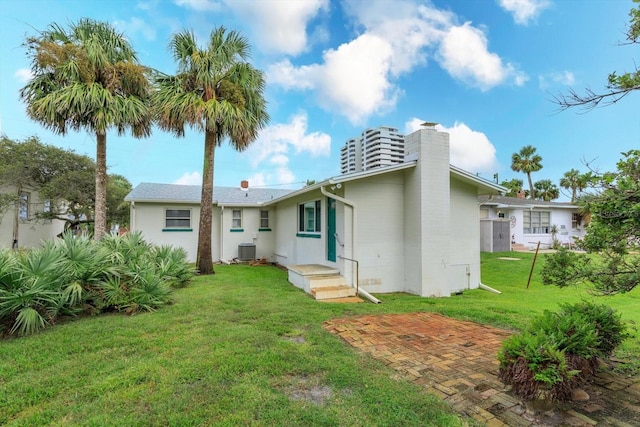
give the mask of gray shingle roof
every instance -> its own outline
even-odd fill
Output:
[[[125,197],[125,201],[148,202],[198,203],[200,204],[201,186],[194,185],[161,184],[155,183],[142,183],[137,186]],[[255,188],[244,190],[238,187],[214,187],[213,196],[214,203],[220,204],[257,205],[274,199],[290,193],[295,190]]]

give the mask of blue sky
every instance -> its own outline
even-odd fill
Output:
[[[215,185],[232,186],[247,178],[252,186],[299,188],[306,179],[320,180],[339,174],[339,151],[344,142],[369,127],[388,125],[409,133],[422,121],[436,122],[451,135],[451,163],[488,179],[498,172],[500,180],[525,177],[510,170],[511,155],[525,145],[536,146],[545,167],[533,175],[534,180],[550,179],[556,183],[571,167],[586,171],[585,160],[602,170],[613,170],[621,152],[640,147],[640,94],[631,95],[615,105],[586,112],[579,110],[559,112],[551,97],[572,87],[581,94],[586,86],[601,92],[611,71],[631,71],[639,58],[637,45],[621,46],[633,3],[629,0],[345,0],[260,0],[113,0],[108,2],[83,0],[0,0],[0,132],[17,141],[36,134],[45,142],[95,157],[95,136],[84,132],[56,135],[28,119],[18,93],[29,77],[29,65],[22,42],[54,21],[63,25],[85,17],[109,22],[128,36],[142,63],[169,74],[177,69],[166,47],[174,32],[191,29],[203,45],[212,28],[221,25],[242,32],[252,44],[252,63],[266,73],[269,124],[246,152],[238,153],[225,144],[216,151]],[[137,139],[109,134],[107,157],[109,172],[125,175],[134,186],[141,182],[200,184],[204,136],[194,131],[179,139],[157,129],[149,139]]]

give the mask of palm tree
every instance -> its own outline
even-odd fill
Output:
[[[212,30],[207,45],[203,48],[198,47],[194,32],[186,31],[175,34],[168,45],[178,67],[177,74],[173,76],[159,74],[156,79],[157,87],[153,103],[157,122],[162,129],[170,131],[179,137],[184,137],[186,125],[205,133],[203,176],[198,242],[197,265],[200,274],[214,274],[212,262],[212,209],[215,148],[227,138],[235,149],[241,151],[257,138],[259,130],[266,125],[269,119],[264,98],[265,79],[263,73],[247,62],[251,49],[246,38],[234,31],[227,31],[223,26]]]
[[[518,193],[522,188],[523,184],[522,180],[518,179],[512,179],[510,180],[504,180],[500,185],[508,189],[508,192],[504,195],[507,197],[518,197]]]
[[[534,185],[536,192],[535,197],[548,202],[549,201],[559,198],[559,188],[548,179],[543,180],[537,181]]]
[[[578,192],[582,192],[588,185],[591,179],[591,174],[587,173],[581,174],[577,169],[572,169],[569,171],[565,172],[563,178],[561,178],[559,183],[562,188],[569,189],[571,190],[571,201],[572,203],[576,201]]]
[[[530,199],[534,199],[535,195],[534,186],[531,177],[531,173],[542,169],[542,157],[536,153],[536,148],[530,145],[527,145],[521,149],[518,153],[513,153],[512,160],[511,169],[517,172],[523,172],[527,175],[530,191],[529,195]]]
[[[96,162],[95,187],[94,238],[99,239],[106,233],[106,192],[107,180],[106,155],[107,131],[115,128],[120,136],[129,129],[134,137],[146,137],[150,135],[152,118],[149,102],[151,86],[147,77],[148,69],[138,64],[136,54],[123,34],[117,32],[110,24],[82,18],[66,30],[54,23],[36,37],[30,37],[26,39],[27,55],[31,59],[33,78],[21,89],[20,96],[26,103],[28,116],[54,132],[64,135],[69,129],[77,131],[83,129],[96,135]]]

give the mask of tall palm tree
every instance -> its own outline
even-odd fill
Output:
[[[535,195],[534,186],[531,177],[531,173],[541,170],[543,166],[541,165],[542,157],[536,153],[536,148],[530,145],[527,145],[521,149],[518,153],[513,153],[512,160],[511,169],[517,172],[524,172],[527,176],[530,191],[529,195],[530,199],[534,199]]]
[[[560,194],[559,192],[559,188],[548,179],[542,179],[544,180],[537,181],[534,185],[536,192],[535,197],[548,202],[558,198]]]
[[[82,18],[76,23],[71,23],[67,30],[54,23],[36,37],[29,37],[26,41],[27,55],[31,60],[33,77],[22,89],[20,94],[27,106],[27,115],[47,128],[64,136],[69,129],[77,131],[83,129],[96,135],[96,157],[94,231],[94,238],[98,241],[106,232],[106,194],[107,178],[106,157],[107,131],[114,128],[120,136],[129,129],[134,137],[148,137],[151,131],[152,117],[149,103],[151,86],[147,74],[148,70],[137,62],[136,55],[125,36],[114,29],[110,24]]]
[[[192,31],[185,31],[174,34],[168,46],[178,66],[177,75],[158,75],[156,79],[157,88],[153,103],[157,122],[162,129],[170,131],[179,137],[184,137],[186,125],[205,133],[204,158],[198,242],[197,265],[200,274],[214,274],[212,262],[212,219],[213,185],[215,150],[226,137],[235,149],[241,151],[257,138],[259,130],[266,125],[269,119],[264,98],[265,79],[263,73],[247,62],[250,54],[250,46],[247,39],[234,31],[227,31],[223,26],[212,30],[208,42],[203,48],[199,47]]]
[[[591,174],[587,173],[581,174],[577,169],[572,169],[569,171],[565,172],[564,176],[561,178],[559,183],[561,187],[571,191],[571,201],[572,203],[576,201],[578,193],[584,191],[588,186],[591,179]]]

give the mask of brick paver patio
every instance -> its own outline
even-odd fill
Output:
[[[591,399],[587,402],[565,404],[554,411],[541,413],[527,410],[515,396],[511,395],[497,377],[499,364],[495,357],[501,343],[511,332],[471,322],[457,320],[433,313],[412,313],[414,314],[375,315],[332,320],[324,323],[324,328],[342,338],[351,345],[372,355],[397,371],[402,376],[424,387],[426,391],[435,394],[451,404],[456,411],[492,426],[580,426],[609,425],[621,427],[640,425],[640,382],[600,373],[593,387],[588,389]]]

